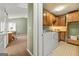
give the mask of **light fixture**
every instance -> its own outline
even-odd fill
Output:
[[[66,5],[63,5],[59,6],[52,10],[55,11],[61,11],[66,8]]]
[[[46,16],[46,13],[42,14],[45,16]]]

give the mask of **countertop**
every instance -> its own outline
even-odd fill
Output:
[[[66,32],[67,31],[67,27],[65,26],[51,26],[47,29],[50,31],[61,32]]]

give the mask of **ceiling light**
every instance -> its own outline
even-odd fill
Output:
[[[55,8],[54,11],[63,11],[61,10],[65,9],[66,6],[59,6]]]

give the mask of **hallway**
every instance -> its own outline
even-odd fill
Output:
[[[79,56],[79,46],[72,45],[62,41],[60,41],[59,46],[48,55],[51,56]]]
[[[7,52],[9,56],[28,56],[31,55],[27,52],[26,47],[26,42],[27,44],[26,40],[26,36],[24,35],[21,36],[21,35],[17,37],[17,39],[10,43],[6,49],[5,50],[6,54]]]

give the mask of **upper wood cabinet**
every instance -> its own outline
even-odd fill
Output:
[[[66,22],[65,19],[65,15],[61,16],[55,16],[47,11],[45,10],[44,9],[43,18],[43,25],[46,26],[53,26],[51,25],[56,26],[65,26]]]
[[[57,16],[56,18],[56,22],[55,20],[54,26],[65,26],[66,24],[65,16]]]
[[[45,10],[44,9],[43,20],[43,25],[46,26],[52,26],[54,19],[55,21],[55,16],[47,11]]]
[[[56,17],[56,19],[54,23],[53,22],[53,26],[59,26],[59,20],[60,22],[59,17]]]
[[[79,11],[75,11],[77,12],[70,13],[66,15],[67,19],[67,22],[79,21]]]
[[[66,21],[65,16],[61,16],[60,19],[60,24],[58,25],[62,26],[66,26]]]

